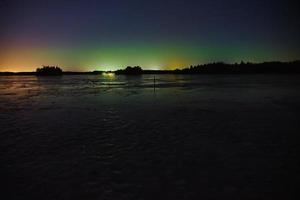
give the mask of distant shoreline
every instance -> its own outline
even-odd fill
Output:
[[[140,74],[138,75],[196,75],[221,75],[254,75],[259,74],[272,75],[278,74],[276,75],[285,74],[292,74],[290,75],[296,74],[300,74],[300,72],[284,72],[280,73],[274,72],[275,73],[270,72],[266,73],[258,73],[260,72],[254,73],[204,73],[200,74],[200,73],[195,74],[189,73],[179,73],[160,71],[156,71],[158,72],[148,72]],[[35,72],[16,72],[10,73],[4,72],[0,72],[0,77],[9,76],[37,76]],[[60,76],[70,76],[89,75],[95,75],[93,76],[99,75],[103,75],[102,73],[98,74],[92,73],[78,72],[80,73],[64,73]],[[117,74],[117,76],[121,75],[122,76],[135,76],[137,75],[125,74]],[[50,76],[44,75],[46,76],[38,76],[41,77],[58,77],[56,76]]]
[[[205,74],[296,74],[300,73],[300,61],[299,60],[291,62],[274,62],[252,63],[246,63],[242,62],[238,64],[227,64],[222,62],[205,64],[192,66],[185,68],[181,69],[169,70],[143,70],[140,66],[130,67],[114,71],[101,71],[83,72],[79,72],[65,71],[58,75],[100,75],[106,73],[113,73],[117,75],[132,75],[155,74],[176,74],[189,75],[198,74],[196,75]],[[38,72],[0,72],[0,76],[39,76]],[[47,74],[42,76],[48,76]]]
[[[39,74],[36,72],[0,72],[0,76],[36,76]],[[62,75],[100,75],[106,72],[63,72]],[[47,76],[46,74],[45,76]]]

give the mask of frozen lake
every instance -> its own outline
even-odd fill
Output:
[[[291,200],[300,181],[298,173],[299,168],[300,98],[300,75],[156,75],[156,89],[153,88],[153,75],[133,76],[116,76],[112,74],[105,75],[48,77],[24,76],[0,76],[0,174],[3,193],[12,199],[198,199],[274,199],[280,197]]]

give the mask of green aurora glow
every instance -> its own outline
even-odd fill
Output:
[[[241,60],[253,62],[271,61],[277,58],[282,61],[297,60],[297,54],[283,49],[280,51],[275,48],[270,48],[262,46],[234,44],[228,45],[197,44],[185,43],[145,43],[129,42],[124,43],[101,45],[92,45],[69,48],[65,47],[53,48],[46,47],[44,48],[29,48],[7,51],[1,59],[0,66],[1,71],[9,70],[12,71],[23,71],[27,70],[32,71],[37,67],[43,65],[58,65],[67,71],[85,71],[102,70],[106,71],[119,69],[128,66],[133,66],[138,65],[145,69],[173,69],[187,67],[191,65],[220,61],[231,63],[240,62]],[[14,55],[9,55],[11,51]]]

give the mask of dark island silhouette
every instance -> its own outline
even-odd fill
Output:
[[[122,74],[133,75],[137,75],[142,74],[146,71],[142,70],[143,69],[139,66],[138,66],[130,67],[132,66],[127,66],[125,69],[121,70],[119,70],[115,71],[115,74]]]
[[[59,76],[63,74],[63,72],[61,68],[57,66],[44,66],[41,68],[37,68],[36,71],[36,75],[41,76]]]
[[[64,72],[60,67],[56,66],[44,66],[41,68],[37,68],[35,74],[34,72],[32,73],[33,75],[42,76],[53,76],[70,75],[83,75],[87,74],[91,75],[102,74],[102,71],[84,72],[70,72],[68,71]]]
[[[131,75],[154,74],[291,74],[300,73],[300,60],[289,62],[282,62],[278,61],[270,62],[255,63],[245,62],[242,61],[239,63],[230,64],[222,62],[217,62],[206,64],[192,65],[188,67],[182,69],[168,70],[144,70],[139,66],[128,66],[124,69],[120,69],[115,71],[108,71],[119,75]],[[26,75],[49,76],[72,75],[101,75],[104,71],[77,72],[67,71],[63,71],[60,67],[56,66],[44,66],[40,68],[37,68],[36,72],[0,72],[0,75],[4,76],[15,75]]]

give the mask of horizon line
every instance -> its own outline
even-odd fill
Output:
[[[66,71],[63,70],[64,73],[80,73],[99,72],[115,72],[115,71],[124,69],[129,66],[131,67],[138,66],[142,68],[142,70],[147,71],[169,71],[180,70],[188,68],[191,66],[202,66],[206,65],[215,64],[221,63],[227,65],[240,65],[244,63],[245,64],[254,64],[273,63],[291,63],[300,62],[300,59],[294,59],[296,60],[286,61],[278,61],[280,60],[269,61],[255,62],[245,61],[241,60],[240,62],[233,62],[215,61],[206,63],[198,64],[195,65],[191,64],[187,66],[182,66],[182,68],[178,67],[174,69],[168,69],[168,67],[165,68],[167,69],[143,69],[143,67],[139,65],[129,65],[123,66],[119,69],[111,70],[97,70],[97,69],[90,71],[79,71],[75,70],[75,71],[70,70]],[[33,71],[0,71],[0,73],[35,73],[38,68],[45,66],[56,66],[62,69],[63,69],[63,66],[57,65],[43,65],[36,67],[37,68]]]

